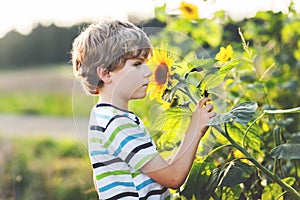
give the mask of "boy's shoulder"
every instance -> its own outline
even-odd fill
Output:
[[[131,111],[121,109],[116,106],[109,104],[105,103],[101,103],[96,105],[95,105],[92,112],[93,116],[97,119],[98,123],[100,119],[101,122],[102,120],[102,124],[106,124],[118,119],[124,119],[124,118],[128,119],[132,121],[138,125],[141,123],[140,119]]]

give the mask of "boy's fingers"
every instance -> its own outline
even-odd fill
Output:
[[[210,118],[212,118],[216,116],[217,115],[216,112],[210,112]]]
[[[207,104],[205,103],[211,100],[211,99],[207,97],[202,99],[201,99],[198,104],[200,108],[202,108]]]
[[[212,104],[207,104],[209,105],[205,105],[205,110],[209,112],[213,110],[213,108],[214,108]]]

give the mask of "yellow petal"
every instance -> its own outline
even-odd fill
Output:
[[[183,17],[190,20],[194,20],[199,18],[198,11],[198,7],[193,4],[187,3],[186,2],[182,1],[180,6],[179,9],[181,10]]]

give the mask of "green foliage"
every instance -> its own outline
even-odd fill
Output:
[[[245,182],[250,176],[252,172],[252,168],[248,164],[241,162],[237,162],[239,161],[233,162],[233,161],[229,163],[228,166],[224,166],[216,173],[218,173],[217,177],[221,179],[219,180],[218,181],[218,186],[224,186],[231,187],[238,184]]]
[[[49,26],[44,26],[39,24],[29,35],[23,35],[15,31],[8,32],[3,38],[0,38],[0,69],[8,69],[7,65],[8,66],[23,67],[30,66],[33,64],[58,63],[62,62],[67,63],[70,59],[70,54],[69,54],[72,43],[72,41],[78,33],[81,28],[85,26],[85,24],[78,25],[68,28],[60,28],[53,24]]]
[[[221,84],[224,80],[225,76],[237,65],[239,61],[237,60],[231,60],[219,67],[211,67],[215,64],[216,64],[217,60],[213,59],[199,59],[186,63],[190,70],[190,72],[186,73],[185,76],[186,77],[192,72],[196,71],[201,74],[201,79],[197,81],[200,88],[214,88]]]
[[[203,155],[199,152],[186,182],[179,194],[189,199],[300,199],[299,146],[300,142],[299,135],[300,125],[299,104],[300,100],[299,85],[300,64],[299,60],[300,44],[299,19],[299,14],[294,10],[291,3],[289,13],[258,12],[255,17],[237,22],[232,21],[224,12],[217,13],[213,19],[186,19],[179,15],[166,13],[166,5],[156,9],[157,19],[165,21],[167,31],[161,31],[153,41],[168,41],[168,47],[180,55],[176,61],[181,68],[178,73],[181,78],[175,77],[178,81],[171,93],[173,97],[182,98],[181,105],[188,106],[193,110],[193,104],[206,94],[214,97],[212,103],[217,109],[220,104],[216,101],[220,99],[227,103],[225,114],[221,113],[207,123],[215,128],[211,132],[215,141],[215,146],[208,155]],[[219,61],[214,58],[219,47],[226,47],[229,43],[233,48],[233,56],[227,63],[220,65]],[[162,143],[176,139],[172,146],[179,141],[171,125],[166,126],[173,135],[166,135],[160,131],[155,140]],[[176,34],[172,35],[170,30],[185,34],[190,38],[189,48],[186,47],[186,40],[179,40]],[[224,82],[224,96],[220,91],[213,91],[214,88]],[[166,115],[158,120],[172,121],[173,115]],[[202,46],[213,58],[204,56]],[[167,150],[158,145],[161,151]],[[180,92],[186,96],[175,95]],[[220,135],[216,134],[216,130],[220,132]],[[179,118],[176,123],[181,123]],[[208,139],[202,142],[210,142]]]
[[[246,125],[253,116],[254,116],[254,112],[255,112],[257,108],[257,104],[254,102],[243,102],[233,108],[228,112],[224,114],[219,114],[208,122],[208,125],[218,125],[226,123],[232,123],[234,122]]]
[[[39,158],[44,155],[48,152],[52,152],[56,156],[63,158],[73,157],[74,158],[84,158],[86,155],[87,151],[83,149],[83,147],[73,141],[65,141],[61,143],[59,143],[53,139],[49,138],[42,138],[37,140],[35,146],[34,144],[33,152],[35,157]]]
[[[262,200],[281,200],[285,199],[283,197],[284,193],[279,185],[275,183],[270,183],[272,184],[268,184],[264,189],[262,195]],[[293,185],[295,181],[295,178],[289,177],[286,178],[282,180],[282,181],[290,185]]]
[[[150,132],[159,134],[159,138],[157,141],[158,147],[162,150],[169,150],[173,149],[178,146],[185,130],[186,130],[189,123],[191,114],[191,110],[189,108],[185,107],[175,107],[177,108],[168,109],[161,113],[155,121],[151,126]]]
[[[97,194],[93,185],[92,176],[88,159],[88,155],[80,142],[76,141],[62,140],[58,141],[50,138],[18,138],[4,139],[2,135],[0,139],[0,163],[1,167],[0,172],[0,199],[22,199],[26,200],[33,199],[89,199],[97,199]]]
[[[215,167],[212,163],[206,162],[204,162],[194,161],[190,174],[186,182],[186,185],[184,189],[181,193],[184,196],[188,199],[192,199],[193,196],[196,199],[209,199],[213,191],[214,190],[209,190],[208,185],[209,180],[213,170]]]
[[[48,92],[37,92],[33,91],[26,93],[18,92],[6,93],[0,95],[0,100],[2,103],[0,106],[0,111],[3,113],[17,113],[39,115],[65,116],[73,116],[72,103],[72,98],[71,93],[67,93],[63,94],[64,93]],[[83,106],[86,109],[78,108],[76,110],[76,116],[88,116],[89,110]],[[84,99],[86,105],[90,103],[88,99]],[[64,106],[61,105],[63,101]]]
[[[300,144],[286,143],[288,144],[282,144],[278,146],[271,150],[271,155],[273,158],[280,159],[288,159],[286,160],[295,159],[300,159]]]

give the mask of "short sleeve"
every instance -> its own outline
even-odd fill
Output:
[[[104,144],[104,148],[107,148],[108,152],[114,156],[121,158],[125,162],[130,166],[136,170],[140,169],[144,165],[158,154],[158,153],[151,137],[148,133],[146,129],[140,126],[126,116],[121,116],[116,118],[115,118],[108,124],[104,133],[106,139]]]

